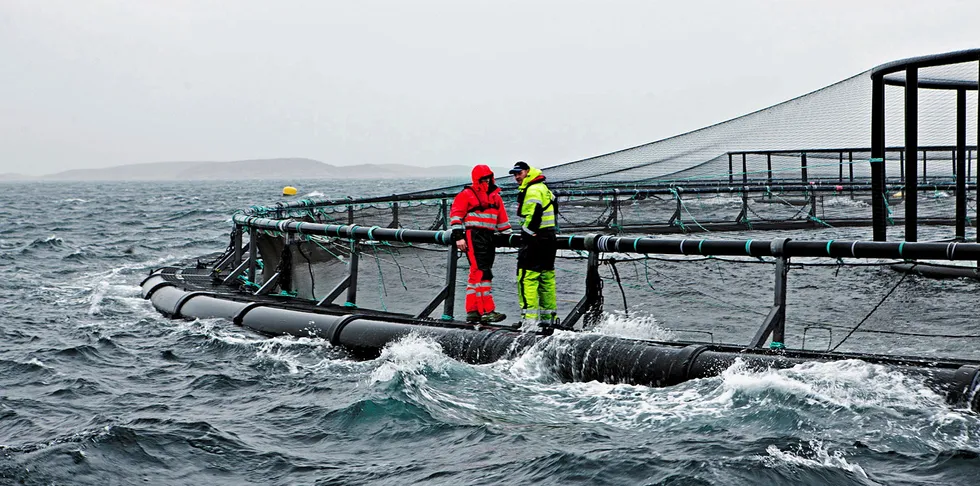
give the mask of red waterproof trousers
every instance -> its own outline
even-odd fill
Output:
[[[467,250],[466,254],[470,266],[465,297],[465,306],[466,312],[478,312],[481,316],[495,310],[495,305],[492,294],[492,268],[495,256],[495,251],[492,238],[494,233],[488,230],[476,229],[466,229]]]

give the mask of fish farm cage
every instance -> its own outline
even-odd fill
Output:
[[[783,103],[695,131],[616,152],[542,169],[559,202],[558,223],[562,231],[642,232],[652,234],[740,230],[856,226],[873,226],[874,240],[885,241],[890,227],[902,229],[904,241],[917,241],[918,225],[953,226],[950,238],[965,240],[967,227],[976,225],[978,111],[977,92],[980,50],[975,49],[892,62]],[[438,230],[446,228],[448,207],[460,187],[446,187],[412,193],[337,201],[308,200],[252,210],[255,215],[305,218],[322,223]],[[508,177],[497,178],[506,201],[513,204],[516,187]]]
[[[581,337],[567,358],[557,357],[563,378],[663,385],[718,372],[737,358],[776,368],[811,360],[861,359],[912,370],[930,378],[951,402],[980,412],[980,328],[974,315],[980,243],[976,243],[980,48],[892,62],[775,106],[685,134],[604,155],[542,169],[557,199],[559,330],[615,329],[618,320],[633,319],[629,337]],[[143,284],[143,294],[165,315],[194,318],[223,317],[263,333],[323,337],[354,352],[371,354],[404,332],[433,333],[449,355],[471,362],[488,362],[531,345],[555,331],[460,323],[465,276],[448,230],[450,206],[461,185],[372,198],[290,199],[237,212],[226,251],[156,271]],[[515,258],[497,257],[493,290],[499,309],[516,316]],[[508,255],[519,245],[519,232],[495,237],[499,254]],[[508,210],[517,205],[514,181],[498,179]],[[871,227],[872,239],[841,238],[850,227]],[[635,328],[645,315],[656,324],[639,336]],[[965,286],[922,277],[967,277]],[[919,228],[930,226],[931,241],[918,241]]]

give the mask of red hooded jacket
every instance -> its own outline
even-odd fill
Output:
[[[500,193],[500,189],[496,186],[491,169],[486,165],[481,164],[474,167],[471,173],[472,184],[466,186],[454,199],[450,212],[450,228],[453,232],[453,240],[459,240],[465,238],[464,229],[477,229],[504,232],[509,232],[511,228]],[[489,177],[489,183],[479,181],[484,177]]]

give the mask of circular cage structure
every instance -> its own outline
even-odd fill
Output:
[[[369,357],[397,337],[416,331],[434,337],[449,355],[478,364],[510,355],[550,338],[557,329],[580,332],[553,359],[562,379],[594,379],[661,386],[718,373],[738,360],[779,367],[810,361],[856,359],[893,366],[923,377],[951,403],[980,411],[980,334],[974,311],[980,244],[969,241],[977,216],[980,49],[896,61],[769,108],[688,133],[636,147],[543,169],[557,200],[558,295],[561,323],[522,333],[519,326],[476,325],[456,319],[461,301],[460,255],[451,237],[449,210],[460,186],[371,198],[303,199],[244,209],[235,215],[228,249],[190,265],[161,268],[143,282],[143,293],[162,313],[176,317],[222,317],[265,334],[319,337]],[[665,335],[619,338],[590,333],[609,315],[620,311],[628,318],[637,301],[655,308],[671,324]],[[875,241],[802,238],[809,230],[870,225]],[[972,278],[968,285],[922,287],[921,275]],[[498,254],[520,246],[520,232],[494,235]],[[516,188],[512,180],[500,180],[506,206],[515,208]],[[497,258],[493,272],[515,275],[516,258]],[[934,224],[938,241],[916,242],[919,226]],[[744,233],[774,229],[795,231],[766,239]],[[493,291],[516,306],[516,300],[497,279]],[[904,241],[886,241],[891,227],[904,227]],[[707,234],[720,231],[741,231],[742,239]],[[951,266],[937,267],[925,262],[939,260]]]

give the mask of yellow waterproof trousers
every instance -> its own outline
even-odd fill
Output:
[[[547,270],[540,272],[518,268],[517,278],[518,288],[518,296],[522,311],[522,322],[526,325],[554,325],[557,313],[555,270]]]

